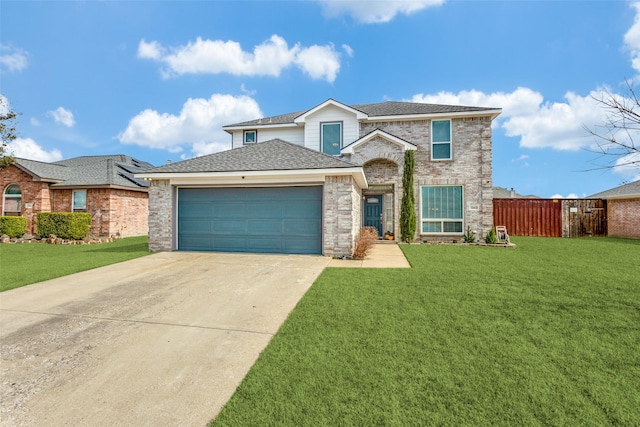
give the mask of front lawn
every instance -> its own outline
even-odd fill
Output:
[[[452,426],[513,425],[640,425],[640,241],[608,238],[563,239],[514,237],[515,249],[485,247],[421,245],[402,246],[413,268],[404,270],[354,269],[326,269],[296,307],[212,425],[217,426],[313,426],[358,425],[377,426],[448,425]]]
[[[120,239],[114,242],[108,243],[85,245],[53,245],[40,243],[20,244],[0,244],[0,291],[11,289],[38,282],[139,257],[149,254],[146,236]]]

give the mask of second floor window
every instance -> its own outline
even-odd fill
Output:
[[[249,131],[244,131],[244,139],[243,143],[246,144],[253,144],[257,142],[257,131],[253,130]]]
[[[340,122],[321,123],[321,149],[325,154],[334,155],[339,155],[342,147],[342,123]]]
[[[451,120],[433,120],[431,128],[431,160],[452,160],[451,127]]]

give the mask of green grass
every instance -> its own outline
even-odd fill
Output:
[[[213,426],[318,426],[355,425],[378,426],[435,425],[451,426],[518,425],[640,426],[640,241],[606,238],[577,239],[515,238],[517,249],[432,245],[401,246],[413,267],[405,270],[345,269],[326,269],[288,318],[214,422]]]
[[[114,242],[108,243],[85,245],[54,245],[38,243],[24,244],[0,244],[0,291],[7,290],[50,279],[147,255],[149,254],[146,236],[120,239]]]

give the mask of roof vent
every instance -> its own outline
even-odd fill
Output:
[[[172,160],[167,160],[167,165],[168,165],[172,164]]]

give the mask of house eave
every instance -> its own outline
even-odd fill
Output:
[[[292,128],[296,128],[298,126],[293,123],[282,123],[278,124],[253,124],[242,126],[226,126],[222,128],[225,131],[231,135],[234,131],[244,130],[248,130],[273,129]]]
[[[427,114],[394,115],[380,116],[370,116],[364,120],[368,122],[387,121],[398,121],[423,120],[427,120],[435,118],[461,118],[484,117],[489,116],[492,120],[502,113],[502,109],[493,109],[491,110],[456,112],[435,113]]]
[[[71,190],[94,189],[112,189],[133,191],[142,192],[148,192],[148,187],[132,187],[117,185],[56,185],[51,187],[52,189],[57,190]]]
[[[169,180],[171,185],[245,185],[245,186],[270,184],[275,185],[284,185],[296,183],[324,183],[326,176],[352,176],[360,188],[368,188],[367,180],[361,167],[351,168],[312,169],[292,170],[245,171],[207,172],[173,173],[161,173],[135,174],[136,178],[151,180]]]
[[[405,150],[416,150],[418,147],[411,143],[379,129],[378,129],[368,134],[346,146],[341,149],[341,154],[353,154],[355,148],[377,137],[382,138],[394,144],[401,146]]]
[[[313,114],[319,111],[328,106],[332,106],[349,112],[355,114],[358,120],[367,120],[368,115],[361,111],[347,105],[339,102],[332,99],[329,99],[324,102],[309,110],[303,113],[294,119],[294,123],[299,124],[304,124],[308,116]]]

